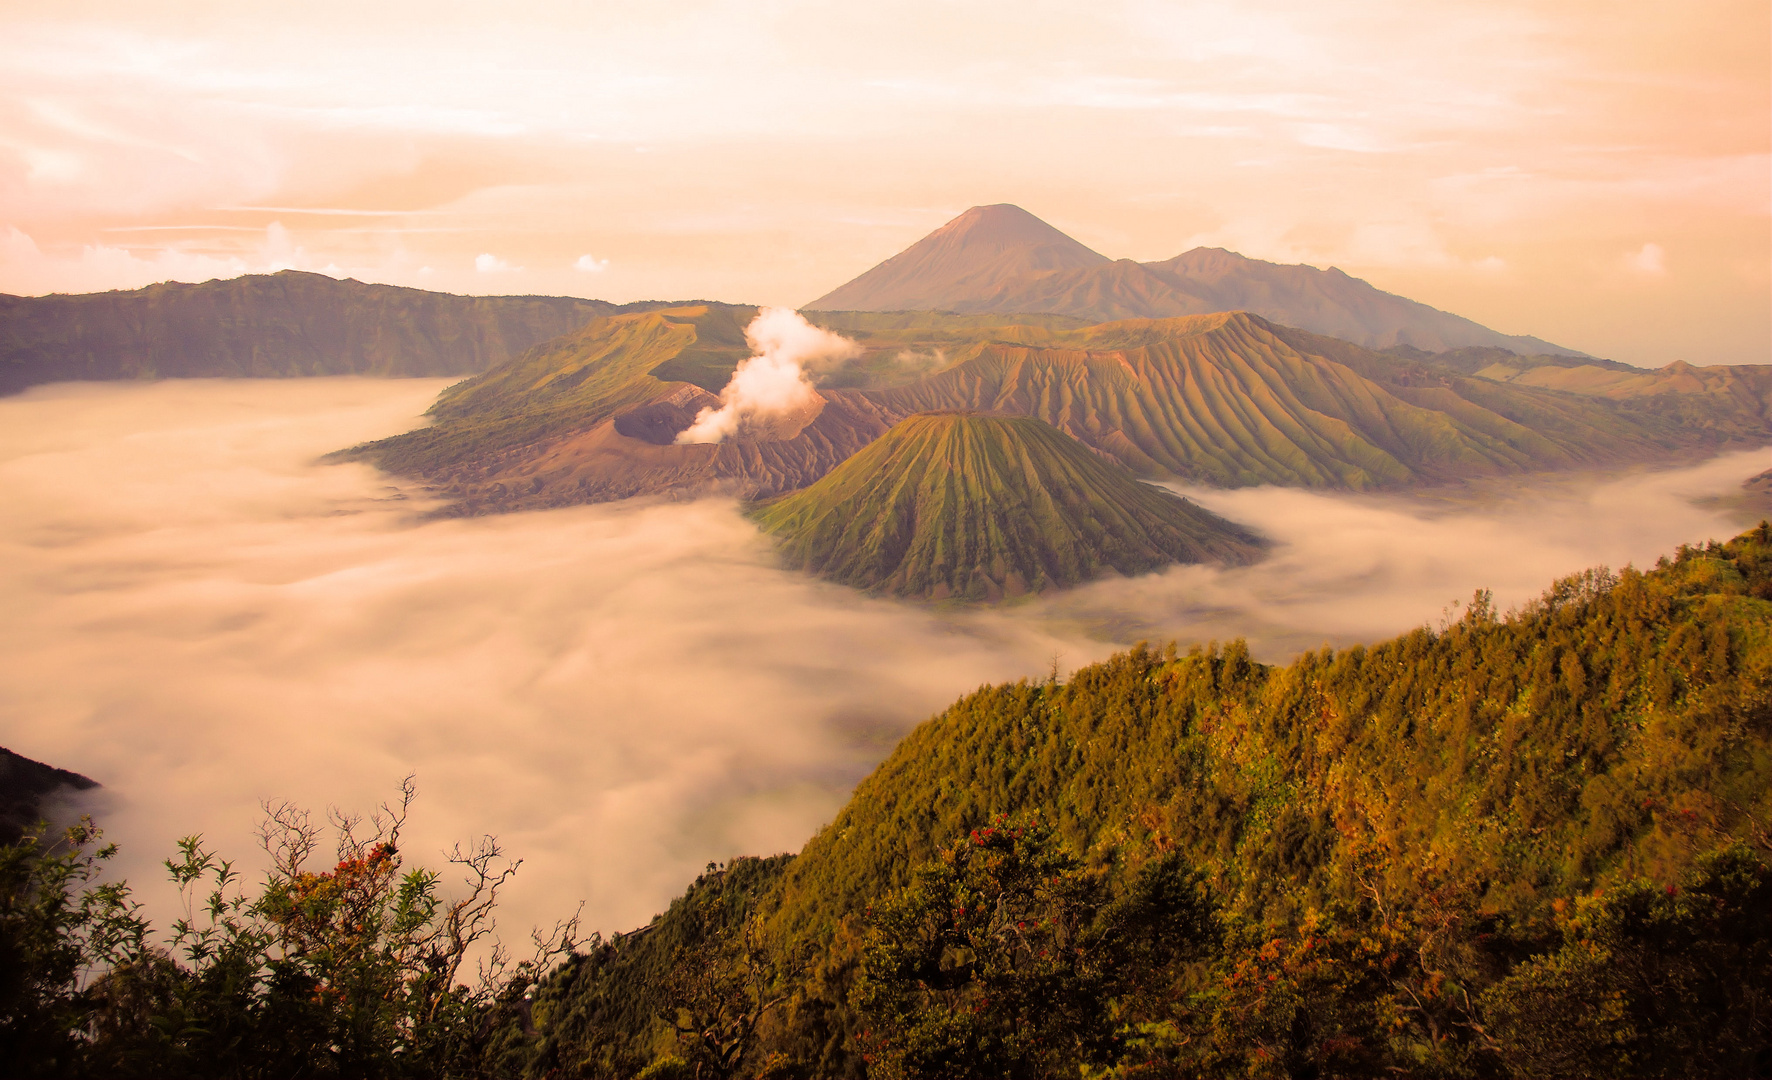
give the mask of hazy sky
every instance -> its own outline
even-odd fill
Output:
[[[292,266],[437,289],[802,304],[882,260],[973,203],[1016,202],[1109,256],[1156,260],[1206,243],[1273,260],[1330,265],[1495,327],[1634,362],[1766,362],[1772,327],[1771,15],[1764,0],[1436,0],[1096,2],[513,2],[140,3],[0,0],[0,291],[83,291]]]
[[[178,837],[195,831],[257,873],[251,832],[263,798],[366,811],[413,771],[422,791],[406,851],[432,865],[447,843],[492,831],[527,862],[509,898],[509,932],[567,914],[584,899],[590,927],[631,929],[659,910],[711,859],[798,849],[905,730],[981,683],[1067,670],[1108,655],[1118,641],[1247,637],[1263,659],[1285,660],[1301,648],[1375,640],[1440,619],[1450,603],[1485,585],[1504,609],[1539,594],[1554,578],[1598,563],[1643,565],[1682,542],[1732,535],[1740,526],[1683,498],[1728,490],[1764,466],[1764,452],[1731,455],[1692,469],[1509,483],[1499,500],[1385,499],[1267,488],[1191,495],[1276,540],[1263,564],[1226,571],[1200,566],[1102,583],[1008,609],[949,614],[872,598],[778,568],[769,544],[728,500],[629,502],[472,519],[425,520],[372,468],[314,464],[325,450],[409,428],[442,383],[437,380],[294,379],[58,384],[0,400],[0,746],[93,776],[107,786],[95,809],[123,850],[123,867],[165,926],[171,900],[160,865]]]

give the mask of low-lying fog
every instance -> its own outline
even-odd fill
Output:
[[[799,848],[902,732],[976,685],[1076,667],[1131,641],[1247,636],[1263,659],[1285,660],[1301,648],[1376,639],[1441,619],[1450,603],[1488,586],[1504,609],[1538,594],[1553,578],[1597,563],[1646,565],[1677,544],[1731,535],[1739,524],[1686,499],[1729,490],[1765,465],[1763,452],[1732,455],[1695,468],[1602,479],[1565,478],[1407,501],[1269,489],[1188,494],[1277,541],[1266,563],[1229,572],[1189,566],[993,612],[940,612],[870,599],[775,568],[770,547],[727,501],[638,502],[468,520],[424,520],[422,497],[366,467],[314,465],[322,452],[409,428],[443,382],[320,379],[56,385],[0,401],[0,745],[104,782],[94,807],[123,850],[120,862],[163,925],[172,907],[159,862],[191,831],[250,865],[259,802],[269,798],[366,811],[414,772],[421,792],[406,852],[435,866],[448,843],[491,832],[526,863],[502,910],[507,939],[586,903],[587,926],[611,931],[642,924],[710,860]]]

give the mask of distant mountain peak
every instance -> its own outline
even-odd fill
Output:
[[[1082,244],[1031,213],[1013,204],[1000,203],[972,207],[933,232],[922,243],[936,242],[930,246],[967,246],[1005,251],[1018,250],[1047,252],[1054,269],[1097,265],[1111,260]]]
[[[1268,262],[1216,247],[1198,247],[1168,260],[1146,263],[1112,259],[1095,252],[1016,205],[975,206],[875,268],[807,305],[808,309],[862,311],[947,311],[959,313],[1060,314],[1101,322],[1248,310],[1275,322],[1378,349],[1407,345],[1432,353],[1470,346],[1500,347],[1523,354],[1577,354],[1574,350],[1530,337],[1503,334],[1472,321],[1378,289],[1340,269]]]
[[[806,306],[810,309],[837,310],[928,310],[945,308],[941,298],[990,290],[998,282],[1061,271],[1080,271],[1112,262],[1022,208],[1009,204],[974,206],[916,243],[847,284]]]

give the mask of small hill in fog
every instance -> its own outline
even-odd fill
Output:
[[[0,748],[0,845],[15,843],[25,831],[39,820],[49,800],[60,792],[89,790],[99,786],[97,782],[85,776],[22,756],[4,748]]]
[[[1247,563],[1260,555],[1260,540],[1249,532],[1165,491],[1140,483],[1125,467],[1104,460],[1044,422],[1025,417],[949,412],[910,416],[806,489],[761,507],[754,516],[779,541],[788,564],[858,588],[920,598],[989,600],[1077,584],[1111,573],[1137,574],[1179,562]]]
[[[904,251],[807,305],[808,309],[869,311],[938,310],[960,313],[1051,313],[1075,316],[1096,322],[1245,310],[1281,324],[1375,348],[1405,345],[1432,352],[1470,346],[1501,347],[1520,354],[1569,354],[1575,352],[1532,337],[1505,335],[1472,321],[1381,290],[1338,269],[1275,264],[1217,248],[1197,248],[1168,260],[1148,263],[1107,259],[1018,207],[1002,204],[971,208]]]

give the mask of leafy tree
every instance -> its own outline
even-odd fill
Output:
[[[125,885],[118,883],[93,884],[118,849],[102,842],[102,832],[86,817],[53,841],[45,841],[46,825],[26,833],[18,842],[0,848],[0,1058],[15,1075],[63,1075],[76,1071],[84,1048],[81,1032],[92,1009],[83,991],[93,968],[143,953],[149,927],[138,915]]]
[[[675,1032],[689,1074],[697,1080],[720,1080],[740,1074],[755,1043],[760,1022],[792,997],[806,964],[803,957],[770,940],[763,919],[756,913],[744,912],[735,926],[705,901],[689,910],[688,942],[677,949],[663,989],[668,1003],[661,1015]]]
[[[861,1040],[871,1077],[1038,1077],[1076,1075],[1079,1066],[1111,1063],[1124,1037],[1114,999],[1149,989],[1164,965],[1197,949],[1210,934],[1211,917],[1195,882],[1169,857],[1148,864],[1129,893],[1115,901],[1101,872],[1087,869],[1057,843],[1050,827],[1038,819],[1000,818],[949,847],[919,873],[914,884],[872,910],[856,1002],[867,1026]]]
[[[0,939],[18,959],[0,1030],[11,1043],[8,1061],[18,1075],[228,1076],[233,1077],[461,1075],[475,1073],[488,1012],[531,981],[549,958],[571,948],[575,920],[559,925],[532,960],[513,967],[503,949],[493,946],[474,987],[458,980],[465,957],[492,932],[497,892],[516,870],[490,839],[450,858],[468,872],[465,893],[454,901],[442,897],[439,874],[419,868],[402,872],[399,839],[415,790],[409,778],[398,803],[367,819],[333,816],[338,856],[330,869],[309,869],[322,834],[301,810],[269,807],[263,837],[274,864],[259,895],[248,896],[234,867],[190,836],[167,866],[185,901],[186,914],[172,925],[168,945],[158,945],[121,884],[92,884],[111,847],[93,848],[98,832],[86,823],[70,831],[64,846],[45,848],[36,835],[1,851]]]
[[[1641,878],[1578,899],[1558,914],[1564,943],[1557,951],[1525,962],[1484,995],[1484,1005],[1510,1069],[1521,1076],[1762,1076],[1772,1069],[1772,865],[1745,845],[1735,844],[1701,857],[1679,883],[1660,887]]]

